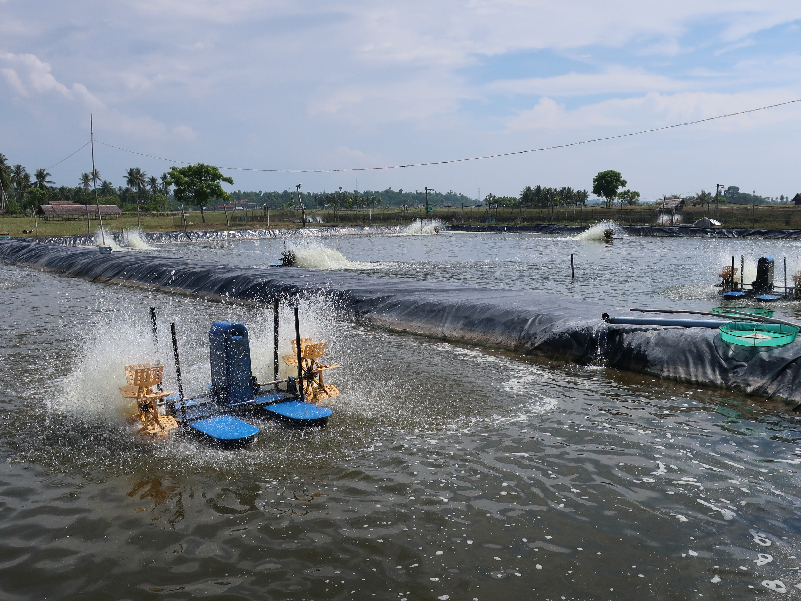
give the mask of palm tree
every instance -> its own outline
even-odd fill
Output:
[[[172,182],[170,178],[168,173],[163,173],[160,178],[162,185],[162,192],[165,196],[169,196],[171,191]]]
[[[43,168],[41,168],[36,170],[34,175],[35,181],[35,186],[42,190],[47,190],[49,184],[54,184],[55,182],[47,178],[53,176]]]
[[[15,189],[18,202],[21,202],[25,193],[31,186],[30,176],[26,170],[22,165],[18,164],[13,166],[11,173],[11,181]]]
[[[136,167],[132,168],[129,168],[126,174],[126,185],[131,188],[136,189],[139,193],[147,184],[145,171],[144,173],[141,168]],[[137,219],[138,227],[141,228],[140,209],[140,199],[137,195]]]
[[[127,186],[138,191],[140,191],[147,186],[146,173],[140,168],[134,167],[128,169],[125,175]]]
[[[92,177],[89,173],[84,173],[79,177],[83,191],[89,193],[87,192],[91,189]]]
[[[109,197],[114,195],[115,189],[112,183],[107,180],[103,180],[100,186],[99,191],[102,197]]]
[[[11,171],[9,166],[7,163],[7,157],[0,152],[0,211],[4,211],[6,207],[6,190],[10,190],[12,186],[11,179]]]
[[[147,179],[147,184],[153,197],[159,192],[159,181],[157,177],[152,176]]]

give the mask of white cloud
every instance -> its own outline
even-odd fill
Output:
[[[0,55],[0,62],[10,66],[0,69],[9,85],[17,94],[26,98],[43,95],[50,93],[55,93],[68,100],[80,100],[88,106],[94,108],[100,108],[105,105],[97,98],[82,84],[76,83],[70,88],[58,81],[51,73],[51,66],[32,54],[20,54],[6,53]]]
[[[520,112],[505,124],[509,130],[544,129],[591,129],[600,126],[614,126],[631,130],[652,128],[705,119],[801,98],[801,90],[774,89],[731,94],[724,94],[701,92],[687,92],[670,95],[651,93],[636,98],[614,99],[587,105],[571,110],[549,98],[542,98],[534,108]],[[798,106],[789,105],[786,110],[777,109],[757,112],[712,121],[692,126],[725,130],[746,130],[773,123],[801,121]]]
[[[655,91],[676,91],[688,88],[688,83],[660,75],[649,73],[641,69],[636,69],[613,65],[606,68],[602,73],[584,74],[573,73],[545,78],[533,78],[513,80],[498,80],[488,86],[488,90],[518,94],[546,95],[551,96],[568,96],[619,93],[627,94],[632,92]]]

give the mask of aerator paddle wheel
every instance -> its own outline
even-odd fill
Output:
[[[327,341],[313,342],[312,338],[301,338],[301,365],[303,380],[303,392],[307,402],[316,403],[325,399],[338,396],[340,394],[337,388],[329,384],[325,384],[323,374],[327,370],[336,368],[340,365],[328,365],[319,362],[326,349]],[[290,366],[297,367],[297,340],[292,340],[293,354],[283,356],[285,363]]]
[[[730,266],[724,266],[718,275],[721,279],[721,283],[720,286],[723,292],[729,292],[734,291],[737,287],[736,279],[738,272],[738,268]]]
[[[171,395],[174,391],[164,392],[160,391],[156,388],[162,382],[164,366],[138,365],[130,365],[125,367],[126,377],[128,385],[119,388],[125,398],[135,398],[137,411],[135,416],[142,424],[138,431],[139,435],[143,437],[151,436],[162,437],[169,435],[169,431],[178,427],[178,423],[173,416],[159,414],[158,402]]]

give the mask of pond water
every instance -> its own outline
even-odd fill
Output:
[[[797,416],[762,406],[759,400],[720,390],[687,386],[607,369],[602,364],[577,366],[381,331],[343,320],[322,300],[309,300],[301,306],[302,334],[330,341],[326,359],[343,365],[328,377],[343,393],[329,404],[335,412],[325,430],[291,431],[265,421],[252,448],[222,452],[187,439],[140,443],[121,417],[123,404],[117,390],[125,363],[172,357],[164,332],[176,322],[187,392],[200,392],[208,382],[208,327],[217,319],[240,321],[249,327],[256,374],[266,380],[271,372],[271,308],[216,303],[5,266],[0,269],[0,297],[6,328],[0,351],[0,587],[2,599],[186,599],[496,599],[504,594],[539,599],[787,598],[801,594],[801,547],[799,539],[801,427]],[[709,308],[716,305],[716,273],[735,256],[746,256],[746,277],[759,255],[775,256],[779,284],[784,256],[791,275],[801,264],[801,244],[789,242],[621,238],[611,244],[552,235],[443,233],[438,235],[361,235],[162,245],[144,252],[260,267],[278,260],[286,245],[311,267],[346,269],[373,276],[454,282],[491,288],[536,289],[616,307]],[[152,305],[159,314],[160,344],[151,342],[148,311]],[[778,312],[794,316],[793,303],[783,303]],[[574,255],[576,278],[570,278],[570,253]],[[169,361],[166,384],[175,387]]]

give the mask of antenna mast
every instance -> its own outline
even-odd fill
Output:
[[[95,167],[94,150],[93,123],[93,115],[90,113],[90,130],[91,144],[92,166],[92,174],[94,186],[94,190],[99,221],[99,225],[103,246],[106,246],[102,221],[102,217],[99,202],[97,187],[97,172]]]

